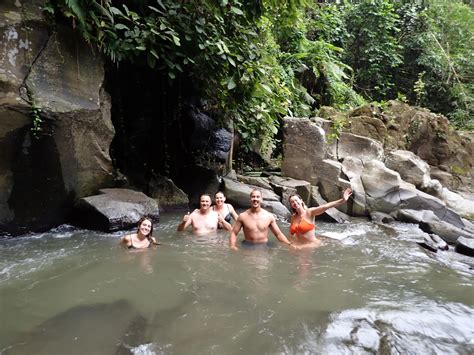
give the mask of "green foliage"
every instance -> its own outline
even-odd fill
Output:
[[[387,0],[376,0],[368,2],[362,2],[352,5],[348,5],[345,15],[345,20],[349,35],[346,46],[346,60],[355,72],[356,85],[367,97],[378,100],[395,95],[397,91],[394,84],[393,73],[402,62],[400,51],[400,46],[397,39],[397,34],[400,30],[399,25],[399,17],[396,13],[393,4]]]
[[[38,138],[42,131],[42,128],[43,120],[41,116],[42,109],[33,101],[32,100],[31,105],[32,126],[30,130],[35,138]]]
[[[416,96],[416,105],[420,105],[422,101],[425,97],[426,95],[425,84],[423,80],[423,77],[425,74],[424,70],[423,72],[419,73],[418,78],[414,85],[413,91],[415,92]]]
[[[364,101],[351,88],[351,69],[341,61],[341,49],[325,41],[324,37],[311,39],[306,27],[306,17],[312,1],[296,0],[242,2],[235,0],[174,1],[170,0],[114,2],[105,0],[99,3],[94,0],[55,0],[54,6],[59,12],[72,19],[87,40],[99,46],[111,60],[118,63],[125,60],[146,64],[152,68],[165,72],[171,80],[179,76],[189,75],[196,86],[215,103],[221,115],[232,119],[244,143],[244,149],[251,150],[258,140],[264,149],[272,147],[282,116],[308,116],[320,104],[333,104],[340,108],[356,105]],[[337,16],[328,14],[327,19],[319,18],[318,23],[327,23],[328,34],[338,20]]]
[[[439,79],[446,89],[446,93],[450,100],[452,109],[445,112],[457,126],[473,129],[474,125],[474,49],[473,41],[474,35],[474,9],[460,1],[453,1],[449,3],[437,1],[429,1],[427,12],[429,16],[429,34],[432,44],[425,49],[425,62],[431,60],[437,64],[432,71],[432,75]]]
[[[424,105],[435,111],[446,114],[461,127],[472,127],[473,95],[473,9],[457,0],[451,3],[434,1],[420,2],[378,0],[368,1],[317,4],[309,0],[203,0],[199,1],[171,0],[101,0],[51,0],[44,10],[70,19],[88,41],[96,45],[115,63],[127,61],[159,70],[171,80],[178,78],[192,80],[193,87],[212,102],[218,116],[230,118],[242,139],[244,149],[251,150],[258,141],[263,149],[272,147],[282,116],[309,116],[322,105],[329,105],[341,110],[364,104],[364,98],[382,100],[400,97],[409,102]]]
[[[342,116],[341,117],[337,117],[334,119],[332,121],[331,129],[328,135],[328,139],[330,143],[332,141],[338,139],[339,139],[340,135],[341,134],[344,127],[348,122],[346,117]]]

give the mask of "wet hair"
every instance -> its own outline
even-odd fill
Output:
[[[212,202],[212,198],[210,194],[208,193],[204,193],[200,195],[199,200],[200,201],[202,197],[206,196],[209,197],[209,198]]]
[[[215,198],[217,194],[221,193],[224,197],[225,199],[225,194],[221,191],[217,191],[214,195]]]
[[[147,236],[147,238],[148,238],[152,237],[153,229],[153,220],[148,216],[142,216],[139,220],[137,224],[138,229],[137,230],[137,235],[140,230],[140,227],[142,223],[146,220],[150,221],[151,225],[150,232]]]
[[[253,188],[250,192],[249,196],[250,196],[255,192],[259,192],[260,194],[260,196],[262,196],[262,192],[261,190],[257,188]]]
[[[298,194],[292,194],[288,197],[288,201],[290,204],[290,206],[294,214],[295,212],[296,214],[296,210],[292,207],[291,206],[290,199],[293,197],[299,197],[297,198],[301,199],[303,207],[306,208],[307,208],[307,207],[304,201],[300,195]]]

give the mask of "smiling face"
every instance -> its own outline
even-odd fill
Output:
[[[138,228],[138,232],[144,236],[149,236],[152,230],[152,223],[149,219],[145,219],[141,221]]]
[[[218,207],[219,206],[223,205],[226,199],[223,193],[221,192],[219,192],[215,194],[215,203]]]
[[[258,207],[259,207],[262,201],[262,196],[260,191],[258,190],[252,190],[250,195],[250,199],[251,207],[257,208]]]
[[[289,198],[289,202],[292,208],[295,209],[296,209],[301,206],[301,203],[302,201],[298,196],[294,195]]]
[[[289,202],[292,209],[295,211],[302,207],[305,208],[305,205],[302,199],[299,195],[291,195],[289,198]]]
[[[211,204],[211,197],[208,195],[201,195],[200,200],[200,209],[203,211],[207,210],[210,208]]]

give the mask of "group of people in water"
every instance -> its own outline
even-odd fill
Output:
[[[225,203],[226,199],[223,193],[219,191],[215,195],[215,202],[213,206],[210,194],[204,194],[200,196],[200,208],[186,214],[176,229],[182,231],[191,226],[194,235],[203,235],[212,233],[219,229],[224,229],[230,232],[229,247],[234,250],[238,250],[237,241],[239,232],[243,229],[244,239],[241,245],[252,246],[268,244],[268,233],[270,229],[278,240],[293,249],[313,248],[319,246],[322,242],[316,237],[314,218],[329,209],[346,203],[352,194],[352,190],[348,188],[343,193],[340,199],[315,207],[308,208],[301,197],[296,194],[289,196],[289,202],[293,211],[288,238],[282,232],[277,224],[275,216],[260,206],[263,200],[262,193],[258,188],[250,191],[250,208],[238,215],[232,205]],[[144,217],[139,220],[137,232],[123,237],[120,244],[131,249],[143,249],[159,244],[152,235],[153,225],[151,218]],[[235,224],[230,223],[234,220]]]

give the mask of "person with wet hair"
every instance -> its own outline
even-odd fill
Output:
[[[121,240],[121,245],[130,249],[145,249],[150,247],[153,245],[160,245],[152,235],[153,229],[153,224],[152,219],[144,215],[137,223],[138,228],[136,233],[125,235]]]
[[[250,193],[250,199],[251,207],[239,215],[230,236],[229,247],[234,250],[238,250],[237,243],[237,236],[243,227],[245,241],[242,242],[242,246],[247,247],[256,247],[268,245],[268,233],[270,229],[272,232],[279,241],[289,246],[293,249],[298,249],[285,236],[278,227],[275,216],[261,207],[262,197],[261,191],[257,189],[253,189]]]
[[[203,235],[216,232],[220,224],[222,228],[230,231],[233,227],[217,212],[212,210],[211,205],[211,197],[208,193],[200,195],[200,208],[195,210],[190,214],[186,214],[180,224],[178,225],[177,230],[181,231],[185,230],[188,226],[192,226],[193,235]]]
[[[231,204],[225,203],[226,199],[226,198],[223,192],[220,191],[216,192],[214,196],[215,200],[215,205],[212,207],[213,211],[217,211],[226,222],[231,223],[232,219],[237,220],[238,216],[234,208]],[[223,227],[220,223],[219,228],[223,228]]]
[[[297,194],[290,195],[288,200],[293,211],[290,227],[290,239],[294,244],[299,245],[304,248],[313,248],[321,245],[321,241],[315,236],[315,226],[314,217],[323,213],[330,208],[339,206],[347,202],[347,201],[352,194],[352,189],[348,188],[343,193],[341,199],[327,203],[321,206],[308,208],[301,197]]]

